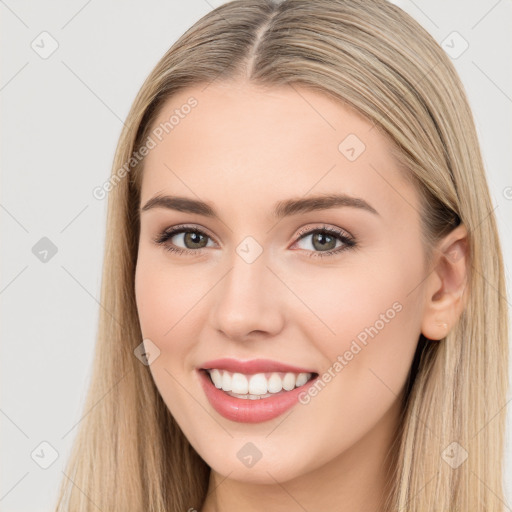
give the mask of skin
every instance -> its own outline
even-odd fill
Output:
[[[191,444],[212,469],[209,491],[201,512],[322,510],[379,511],[387,488],[391,459],[386,456],[396,435],[401,398],[420,333],[435,341],[444,337],[460,316],[466,268],[466,230],[460,225],[438,244],[432,272],[426,272],[424,250],[420,237],[419,200],[415,188],[403,179],[390,152],[391,142],[368,121],[347,106],[320,93],[296,86],[265,90],[244,82],[225,82],[187,89],[167,101],[153,126],[165,121],[193,95],[199,103],[146,157],[141,193],[141,206],[158,193],[208,201],[219,213],[221,220],[158,207],[142,212],[136,278],[136,299],[142,331],[161,351],[149,367],[160,394]],[[204,362],[224,355],[240,359],[266,358],[314,369],[322,376],[365,328],[373,325],[397,301],[402,307],[329,383],[306,405],[298,404],[277,418],[258,424],[237,423],[221,417],[209,404],[194,370]],[[271,215],[273,204],[281,200],[342,192],[366,200],[379,214],[347,206],[294,215],[277,221]],[[328,257],[307,257],[313,252],[319,253],[344,246],[336,237],[323,250],[311,234],[299,241],[300,228],[311,230],[325,225],[347,231],[358,245]],[[178,233],[166,242],[195,254],[174,254],[152,241],[165,229],[185,222],[207,234],[202,250]],[[350,134],[355,134],[367,147],[356,160],[350,162],[337,146]],[[238,255],[235,248],[248,236],[253,237],[264,252],[250,264]],[[255,465],[246,468],[236,454],[249,441],[263,454]]]

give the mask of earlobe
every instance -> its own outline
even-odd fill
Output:
[[[428,340],[440,340],[444,338],[457,322],[466,304],[466,289],[469,261],[467,231],[464,225],[459,225],[440,241],[434,253],[433,269],[425,283],[425,301],[422,325],[422,333]]]

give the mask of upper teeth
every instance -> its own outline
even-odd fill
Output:
[[[212,369],[207,369],[213,382],[216,387],[225,391],[240,394],[263,395],[269,393],[277,393],[283,389],[288,391],[305,384],[312,377],[312,373],[293,373],[289,372],[285,373],[279,372],[275,372],[266,374],[262,373],[247,375],[240,373],[232,373],[226,370]]]

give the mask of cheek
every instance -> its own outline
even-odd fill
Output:
[[[137,307],[143,338],[149,338],[160,350],[159,356],[149,366],[153,379],[166,405],[182,428],[188,431],[190,427],[190,419],[201,414],[196,401],[190,398],[192,390],[185,390],[180,383],[189,379],[191,370],[190,357],[195,347],[194,341],[200,338],[196,335],[197,323],[191,310],[203,293],[188,282],[185,273],[163,264],[156,254],[140,250],[135,275],[135,293]]]
[[[165,273],[159,272],[158,268],[146,263],[145,258],[139,258],[135,278],[135,291],[138,314],[143,336],[153,339],[162,337],[171,324],[174,309],[170,303],[173,297],[168,291],[168,278]]]
[[[152,249],[140,248],[135,275],[135,292],[137,309],[143,338],[148,338],[157,345],[160,351],[159,357],[152,363],[150,368],[157,382],[159,374],[166,370],[175,376],[190,374],[195,360],[201,330],[204,324],[208,310],[208,303],[205,297],[212,285],[203,272],[194,270],[192,266],[186,268],[171,264],[165,256]],[[169,376],[163,376],[168,380]]]
[[[418,295],[412,291],[420,281],[421,268],[419,264],[407,264],[390,250],[387,255],[382,252],[375,258],[375,265],[356,263],[330,270],[330,277],[325,287],[303,287],[299,292],[304,301],[322,320],[307,318],[301,319],[301,328],[323,356],[324,365],[321,369],[320,378],[326,385],[319,385],[317,394],[303,397],[305,407],[311,416],[331,418],[322,425],[315,424],[316,435],[332,439],[334,431],[344,433],[343,437],[332,443],[331,450],[344,450],[386,417],[390,418],[389,411],[399,407],[398,398],[407,379],[419,336]],[[325,448],[319,440],[318,452],[322,453]]]
[[[137,308],[143,339],[148,339],[158,347],[159,355],[150,365],[149,369],[162,397],[171,411],[181,391],[174,378],[183,379],[186,343],[180,343],[180,339],[184,339],[184,327],[187,319],[185,307],[188,301],[179,290],[187,290],[177,281],[178,277],[169,269],[163,269],[160,265],[142,252],[139,256],[135,277],[135,292]]]
[[[423,277],[420,257],[416,258],[416,247],[402,252],[409,255],[407,260],[391,248],[374,255],[373,261],[355,261],[350,265],[329,269],[329,280],[314,279],[315,286],[302,287],[299,292],[315,315],[314,321],[304,322],[303,328],[308,331],[308,338],[316,341],[318,350],[325,356],[327,364],[325,370],[341,360],[343,372],[337,364],[338,372],[360,386],[361,393],[365,389],[370,394],[369,386],[387,384],[394,392],[398,393],[408,373],[420,332],[421,305],[418,285]],[[379,376],[384,382],[379,383]],[[323,282],[324,286],[317,285]]]
[[[164,343],[174,337],[174,333],[186,323],[187,312],[197,300],[197,296],[200,292],[197,288],[197,283],[191,283],[187,277],[187,273],[164,263],[165,258],[161,257],[157,251],[140,248],[135,276],[135,292],[137,308],[142,331],[145,337],[154,338]]]

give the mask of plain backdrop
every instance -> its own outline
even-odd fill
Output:
[[[115,147],[126,115],[140,85],[159,59],[187,28],[221,2],[202,0],[175,1],[51,0],[42,3],[25,0],[4,0],[0,2],[2,63],[0,80],[2,129],[0,219],[2,229],[0,291],[2,319],[0,430],[2,438],[0,493],[0,511],[50,511],[55,502],[59,482],[82,414],[83,401],[89,380],[99,309],[99,296],[107,201],[94,199],[91,191],[108,179]],[[511,136],[512,132],[511,21],[512,3],[508,0],[449,1],[443,0],[396,0],[398,4],[420,22],[440,43],[450,37],[454,62],[469,95],[481,143],[506,260],[507,283],[509,288],[512,250],[512,211]],[[509,407],[505,482],[508,500],[508,510],[512,510],[512,415]]]

